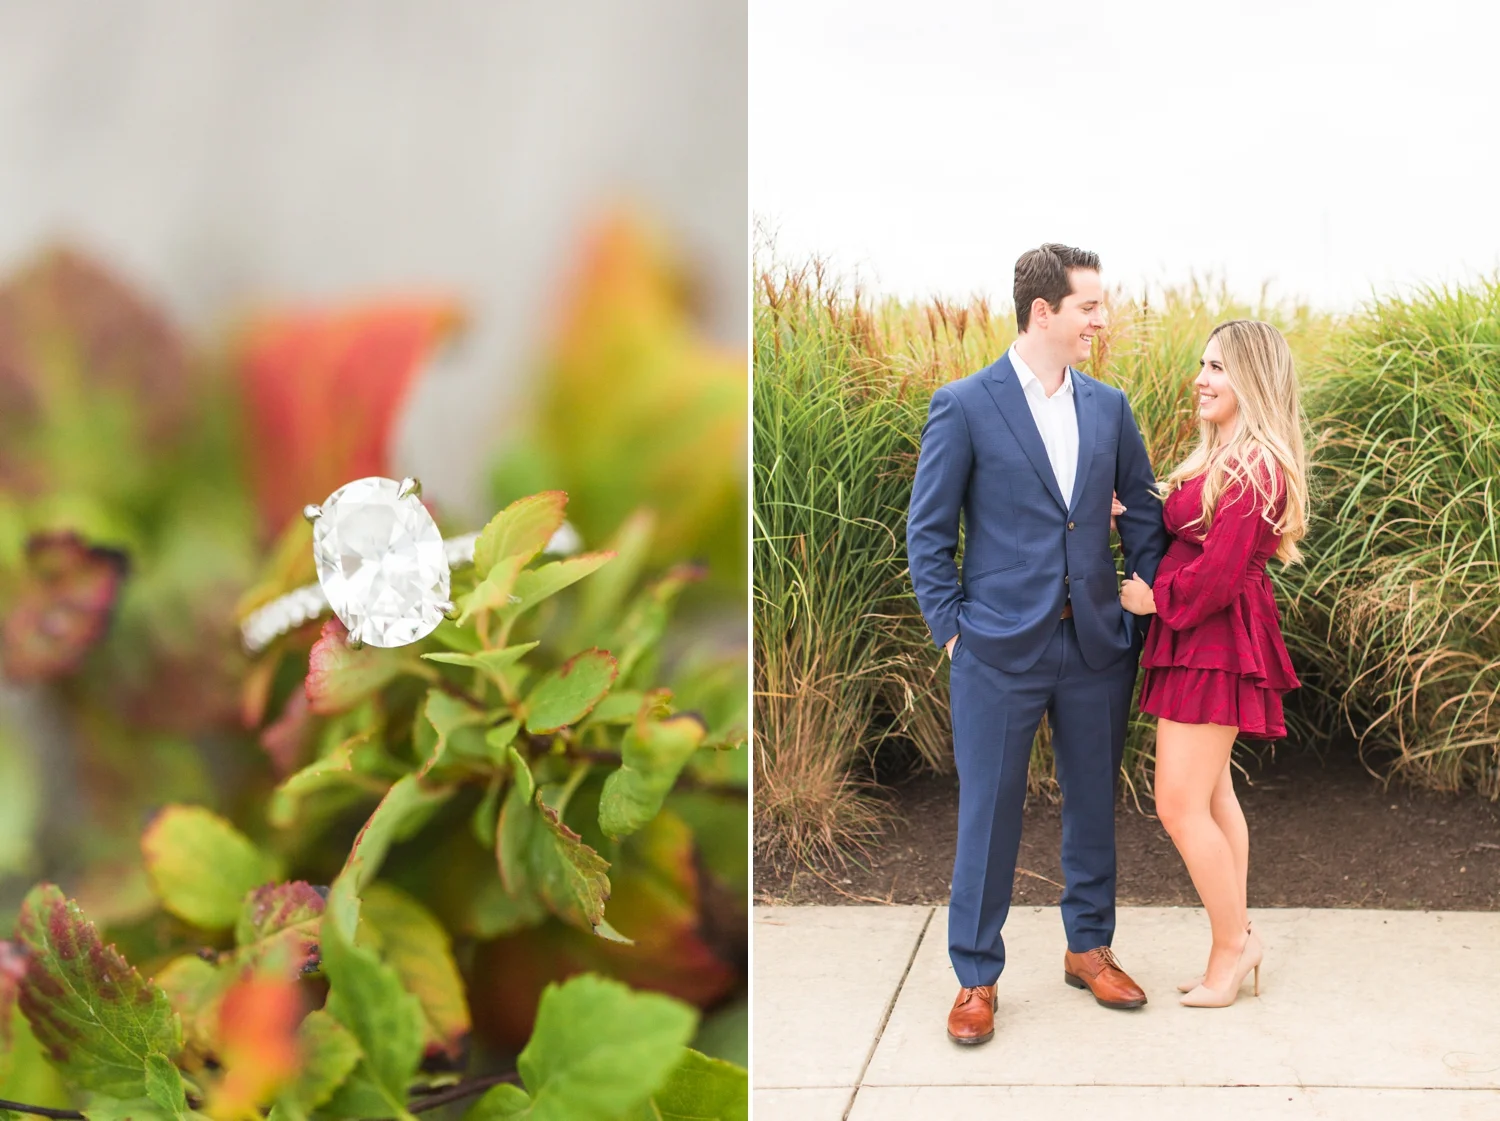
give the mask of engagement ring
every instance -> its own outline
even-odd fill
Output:
[[[305,506],[303,516],[313,524],[313,548],[319,582],[299,588],[250,613],[241,627],[245,651],[253,656],[279,636],[331,609],[347,629],[349,645],[391,648],[409,645],[429,635],[443,619],[458,615],[450,596],[450,570],[473,564],[477,532],[444,541],[432,517],[421,502],[419,480],[366,477],[343,485],[319,505]],[[543,552],[564,555],[576,552],[581,543],[574,527],[564,521]]]

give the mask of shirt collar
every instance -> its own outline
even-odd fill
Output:
[[[1013,343],[1008,353],[1023,390],[1029,390],[1034,384],[1045,400],[1046,396],[1038,378],[1021,357]],[[1058,394],[1073,395],[1074,389],[1071,368],[1066,367],[1063,382]]]

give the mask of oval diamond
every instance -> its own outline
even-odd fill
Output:
[[[415,492],[399,497],[401,484],[385,477],[367,477],[343,485],[327,499],[313,525],[314,552],[319,582],[326,598],[352,639],[383,648],[405,646],[430,634],[441,623],[450,588],[450,573],[439,529]]]

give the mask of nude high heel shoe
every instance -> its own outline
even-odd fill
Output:
[[[1205,974],[1201,973],[1193,979],[1183,982],[1177,984],[1176,989],[1181,993],[1186,993],[1191,991],[1203,983]],[[1246,930],[1247,934],[1252,933],[1252,923],[1247,922]]]
[[[1201,984],[1178,999],[1181,1004],[1190,1007],[1226,1007],[1234,1003],[1245,977],[1254,971],[1254,995],[1259,996],[1259,969],[1263,956],[1263,949],[1257,937],[1250,932],[1237,964],[1232,984],[1225,990],[1213,990]]]

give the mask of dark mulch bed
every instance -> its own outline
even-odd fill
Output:
[[[1251,841],[1249,900],[1251,906],[1472,910],[1500,910],[1500,807],[1473,794],[1441,794],[1375,780],[1348,751],[1330,752],[1325,759],[1283,747],[1273,756],[1240,755],[1250,776],[1235,775]],[[863,867],[787,873],[756,866],[756,901],[795,904],[872,902],[946,904],[955,842],[957,778],[921,772],[889,788],[900,816]],[[1197,894],[1170,840],[1155,818],[1137,810],[1127,794],[1117,811],[1118,899],[1124,905],[1198,905]],[[1033,798],[1027,807],[1014,899],[1017,904],[1052,905],[1059,900],[1061,807]]]

